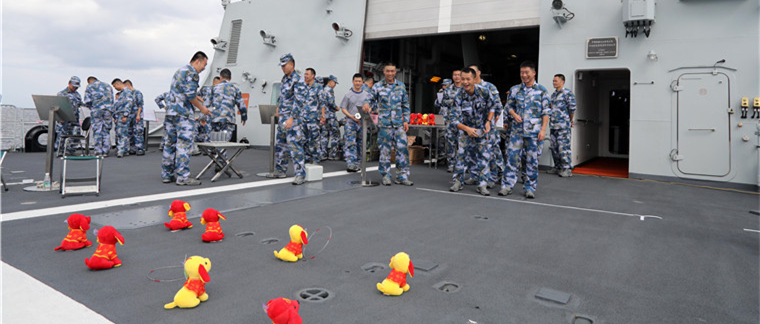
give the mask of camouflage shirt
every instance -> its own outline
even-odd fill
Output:
[[[552,129],[569,129],[571,125],[570,120],[570,114],[574,114],[576,110],[576,102],[574,94],[568,88],[563,88],[560,90],[554,92],[551,96],[551,110],[550,124]]]
[[[316,80],[313,81],[311,85],[308,85],[302,80],[296,84],[294,90],[295,102],[292,114],[297,118],[301,118],[303,120],[314,121],[318,120],[321,114],[321,109],[320,111],[321,104],[319,95],[323,88],[323,86]]]
[[[131,114],[136,115],[138,111],[139,108],[140,110],[140,118],[142,118],[144,113],[144,98],[142,93],[140,90],[134,89],[133,91],[132,89],[133,99],[133,108]]]
[[[155,101],[157,105],[160,109],[166,109],[166,107],[165,103],[167,103],[169,92],[164,92],[156,97],[155,100]]]
[[[125,87],[123,90],[118,93],[118,98],[114,104],[114,118],[129,117],[130,113],[131,113],[134,106],[134,93],[129,89]]]
[[[79,121],[79,107],[83,105],[81,95],[76,91],[71,92],[67,86],[66,88],[57,93],[58,96],[63,96],[68,97],[72,106],[77,122]]]
[[[494,118],[496,118],[502,114],[503,110],[500,97],[499,92],[496,86],[489,82],[482,79],[480,85],[484,88],[489,91],[494,98],[497,105],[494,112]],[[495,120],[492,121],[492,127],[494,126],[493,122],[495,122]]]
[[[510,89],[506,106],[509,112],[513,111],[523,119],[522,124],[518,124],[513,119],[509,119],[512,123],[511,134],[515,134],[527,137],[537,137],[542,125],[542,117],[550,115],[551,111],[549,95],[545,87],[535,82],[532,87],[528,87],[523,83],[514,86]]]
[[[410,119],[410,108],[408,95],[404,83],[395,79],[393,83],[387,83],[384,79],[373,86],[368,97],[368,101],[371,106],[376,107],[379,115],[378,120],[378,124],[383,127],[400,127],[404,123],[408,123]]]
[[[86,87],[84,99],[83,101],[85,105],[93,110],[103,110],[112,111],[114,99],[113,90],[111,86],[98,80],[95,80]]]
[[[480,85],[475,84],[473,94],[468,93],[463,89],[457,92],[453,100],[453,105],[454,109],[451,110],[449,117],[451,121],[451,127],[454,128],[460,123],[472,128],[484,130],[487,121],[489,121],[488,116],[490,113],[494,113],[499,104],[494,98],[491,92],[487,89]],[[493,123],[489,127],[494,128]]]
[[[247,108],[245,102],[242,97],[241,91],[234,85],[228,81],[225,80],[213,87],[213,89],[210,100],[210,106],[212,107],[211,116],[211,122],[218,123],[222,123],[235,124],[236,120],[235,115],[235,107],[236,105],[243,121],[247,121]]]
[[[332,87],[326,86],[319,94],[320,98],[320,102],[324,109],[324,118],[330,119],[335,118],[335,112],[339,110],[335,103],[334,90]],[[320,111],[321,114],[321,108]]]
[[[193,114],[194,108],[190,101],[197,97],[199,75],[195,69],[190,63],[175,72],[170,88],[167,106],[167,116],[182,116],[189,117]]]
[[[289,75],[284,75],[282,79],[281,84],[280,95],[277,102],[278,110],[278,114],[281,120],[286,120],[291,117],[295,117],[292,111],[294,108],[295,99],[294,90],[295,86],[301,79],[300,73],[294,71]]]

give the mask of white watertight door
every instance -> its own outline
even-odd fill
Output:
[[[721,177],[729,174],[731,165],[729,114],[729,77],[722,73],[687,73],[678,77],[678,110],[677,114],[678,140],[678,152],[681,157],[677,164],[679,171],[686,174]]]

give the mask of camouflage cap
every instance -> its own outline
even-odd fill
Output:
[[[444,86],[452,84],[453,82],[452,80],[447,78],[448,79],[444,79],[442,85],[444,85]]]
[[[284,66],[287,62],[294,61],[294,59],[291,53],[286,53],[288,54],[285,54],[280,57],[280,61],[279,66]]]
[[[338,80],[337,77],[333,76],[335,75],[331,75],[327,78],[332,81],[333,81],[337,84],[338,84]]]
[[[72,76],[70,79],[69,83],[73,86],[78,87],[80,86],[80,79],[76,76]]]

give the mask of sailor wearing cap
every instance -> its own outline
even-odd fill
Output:
[[[67,87],[59,92],[57,95],[68,97],[71,103],[77,122],[69,122],[57,121],[55,124],[56,141],[54,146],[57,151],[59,156],[62,156],[63,150],[58,151],[58,149],[63,143],[62,135],[80,135],[79,118],[79,107],[82,106],[82,99],[80,95],[77,91],[80,85],[80,79],[76,76],[72,76],[69,81]],[[68,153],[73,153],[75,148],[74,143],[70,143],[67,149]]]
[[[340,140],[340,127],[335,113],[339,110],[335,103],[334,89],[338,82],[338,78],[331,74],[326,80],[326,85],[320,94],[320,101],[322,105],[320,123],[321,129],[319,153],[320,160],[337,160],[340,148],[339,142]]]
[[[295,177],[293,184],[298,185],[303,184],[305,180],[303,141],[302,123],[300,113],[295,104],[295,84],[301,80],[301,76],[295,69],[295,61],[292,54],[288,53],[281,56],[279,64],[284,74],[281,83],[280,95],[277,104],[277,113],[279,118],[276,148],[275,147],[276,163],[275,177],[285,177],[285,173],[288,165],[287,158],[292,158],[294,163]]]

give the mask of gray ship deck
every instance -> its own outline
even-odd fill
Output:
[[[541,173],[536,200],[525,201],[519,185],[511,197],[481,197],[469,186],[459,193],[448,193],[450,174],[421,165],[412,166],[413,187],[400,186],[363,188],[352,184],[360,175],[344,173],[344,162],[325,162],[325,180],[295,187],[287,179],[269,180],[252,175],[268,168],[267,150],[248,149],[235,163],[246,175],[245,179],[223,177],[214,184],[206,174],[203,186],[190,188],[161,184],[159,175],[160,155],[154,147],[145,157],[106,158],[101,196],[61,197],[56,193],[27,193],[18,184],[2,194],[2,260],[114,322],[119,323],[269,323],[261,304],[275,297],[298,299],[298,292],[307,288],[325,289],[330,296],[319,302],[301,301],[300,315],[309,323],[758,323],[759,248],[758,217],[747,212],[758,208],[758,194],[666,183],[577,175],[567,180]],[[89,271],[82,261],[93,254],[95,247],[69,252],[53,252],[66,234],[65,218],[77,209],[93,217],[93,228],[114,224],[125,237],[125,245],[116,247],[124,266],[106,271]],[[206,286],[210,299],[194,309],[163,310],[163,304],[171,301],[182,282],[154,282],[146,277],[152,269],[180,264],[186,255],[200,255],[212,259],[211,280]],[[416,266],[415,277],[407,279],[412,289],[399,297],[383,296],[374,286],[387,276],[390,256],[401,251],[408,252]],[[3,166],[6,181],[14,183],[26,178],[42,179],[43,154],[9,154]],[[288,226],[297,223],[306,227],[312,237],[304,260],[291,264],[276,260],[271,252],[286,245]],[[205,207],[215,207],[228,218],[221,223],[227,237],[221,243],[205,244],[199,239],[203,229],[198,218]],[[195,228],[171,234],[163,225],[172,199],[186,199],[193,207],[189,214]],[[56,305],[19,304],[3,284],[3,308],[13,307],[22,318],[3,318],[5,323],[23,319],[23,314],[42,313]],[[537,298],[536,294],[551,295],[550,289],[570,295],[566,303]],[[174,278],[183,276],[178,268],[153,272],[156,277]],[[190,169],[196,173],[209,159],[195,156]],[[332,237],[324,251],[311,258],[326,242],[331,229]],[[376,182],[379,177],[376,171],[369,173]]]

